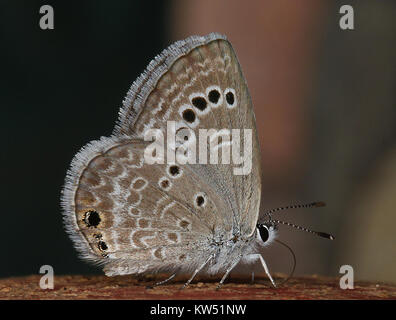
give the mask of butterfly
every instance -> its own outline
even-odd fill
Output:
[[[274,286],[276,285],[259,250],[274,241],[278,224],[284,222],[272,219],[274,211],[268,212],[259,222],[259,210],[261,194],[261,159],[254,112],[246,81],[233,48],[225,36],[217,33],[212,33],[205,36],[193,36],[173,44],[152,60],[146,69],[131,86],[120,110],[119,117],[111,136],[90,142],[76,154],[67,173],[61,200],[66,229],[81,257],[101,266],[107,276],[153,273],[161,271],[172,273],[170,279],[177,273],[190,273],[191,277],[184,286],[188,285],[199,272],[222,275],[219,288],[238,263],[260,263]],[[183,151],[178,156],[189,158],[190,149],[184,145],[195,140],[204,129],[211,129],[215,134],[209,137],[210,142],[215,139],[214,150],[227,149],[232,151],[237,142],[227,143],[234,132],[250,132],[248,138],[237,143],[247,148],[244,157],[245,163],[240,162],[235,165],[210,161],[192,163],[174,160],[150,163],[147,157],[154,138],[147,140],[147,133],[154,129],[164,132],[169,128],[169,123],[173,124],[176,137],[172,142],[167,141],[167,152],[156,149],[155,154],[173,156],[177,149]],[[245,171],[240,167],[250,162]],[[307,206],[320,206],[319,202]],[[222,159],[226,158],[227,153],[222,153]],[[330,238],[326,233],[320,235]]]

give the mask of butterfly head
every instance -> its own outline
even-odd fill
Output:
[[[257,239],[260,244],[265,246],[269,244],[275,239],[277,231],[277,226],[271,221],[265,221],[267,222],[259,223],[256,225],[256,229]]]

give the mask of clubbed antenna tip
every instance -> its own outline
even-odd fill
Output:
[[[331,240],[333,240],[336,238],[330,234],[322,232],[316,232],[317,235],[324,238]]]
[[[322,207],[326,206],[326,203],[322,201],[317,201],[319,202],[313,202],[312,205],[314,207]]]

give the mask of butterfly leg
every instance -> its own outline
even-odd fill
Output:
[[[261,254],[252,254],[251,257],[252,258],[260,261],[263,267],[265,272],[269,278],[272,284],[275,288],[277,287],[270,273],[266,263],[264,259]]]
[[[213,259],[213,255],[211,255],[202,265],[195,270],[192,276],[180,289],[183,289],[188,286],[195,277],[199,271],[201,271],[206,265],[209,261]]]
[[[171,276],[164,280],[158,282],[151,286],[148,286],[145,288],[150,289],[151,289],[158,286],[162,285],[166,283],[172,279],[176,276],[176,273],[172,274]]]
[[[239,262],[241,257],[240,257],[234,261],[231,266],[227,269],[225,274],[224,275],[216,288],[216,290],[220,289],[220,288],[223,284],[225,280],[229,274],[235,267]]]

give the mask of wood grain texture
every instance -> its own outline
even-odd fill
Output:
[[[55,288],[51,290],[42,290],[39,286],[40,275],[31,276],[0,279],[0,299],[26,299],[30,300],[47,299],[77,299],[81,300],[88,299],[138,299],[157,300],[168,299],[172,300],[195,299],[205,300],[230,299],[254,300],[285,299],[376,299],[396,299],[396,286],[391,284],[360,282],[355,282],[354,290],[343,290],[339,288],[339,280],[335,278],[325,278],[317,276],[303,277],[290,279],[286,284],[276,289],[270,287],[268,279],[263,275],[257,276],[254,284],[250,284],[250,279],[237,276],[232,276],[220,290],[215,290],[218,279],[205,279],[199,278],[190,286],[183,290],[179,290],[186,278],[175,278],[170,284],[150,289],[146,288],[156,281],[154,277],[148,276],[139,279],[126,276],[111,277],[101,276],[85,276],[77,275],[55,276]],[[275,280],[282,281],[282,276],[276,275]]]

